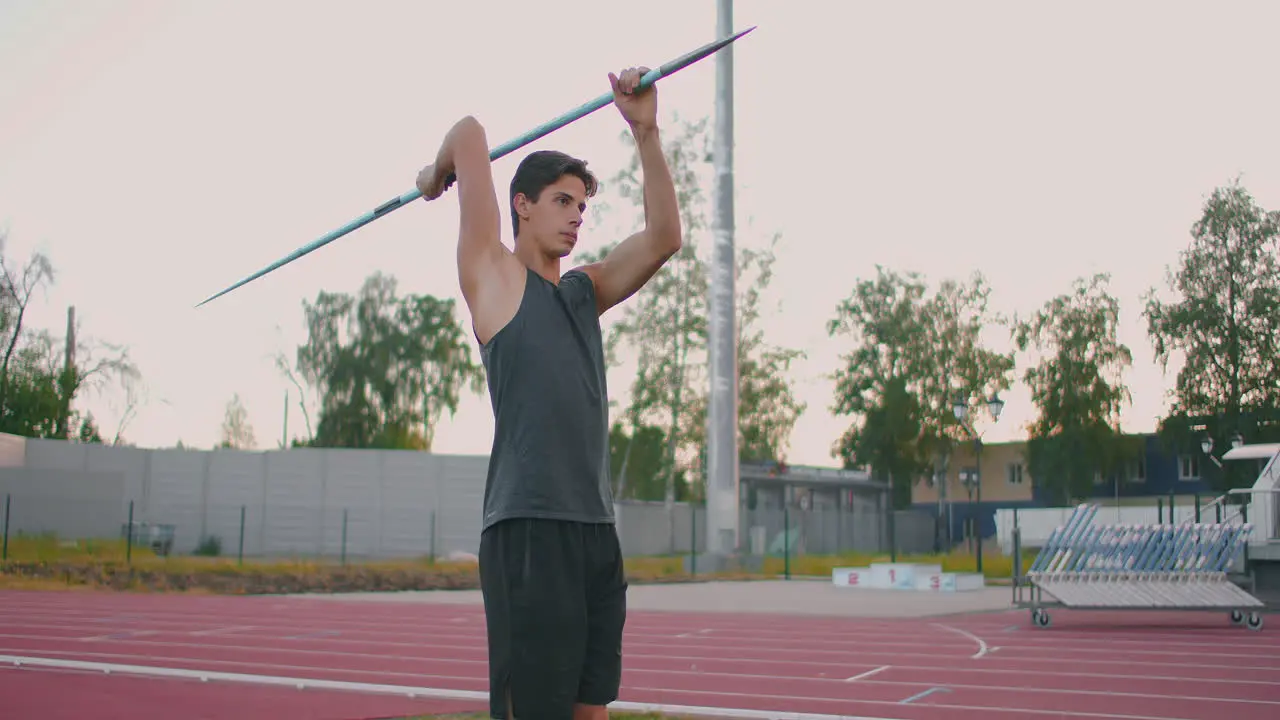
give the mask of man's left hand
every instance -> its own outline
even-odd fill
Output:
[[[644,75],[650,71],[648,67],[634,67],[623,70],[620,76],[609,72],[609,77],[614,95],[614,103],[633,130],[638,130],[655,126],[657,113],[656,84],[641,90],[636,89]]]

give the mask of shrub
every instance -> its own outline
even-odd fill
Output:
[[[219,537],[215,536],[206,536],[193,552],[193,555],[205,557],[217,557],[221,555],[221,541]]]
[[[0,584],[10,587],[82,586],[160,592],[174,591],[237,594],[479,589],[478,569],[474,561],[443,562],[428,558],[393,561],[352,561],[345,565],[332,560],[282,559],[246,559],[242,565],[234,558],[222,558],[220,538],[207,536],[193,555],[159,557],[147,547],[134,546],[127,562],[125,540],[60,541],[52,535],[11,537],[9,560],[0,564]],[[760,572],[710,573],[700,570],[694,576],[685,571],[685,555],[629,557],[625,561],[626,577],[631,584],[675,583],[714,580],[755,580],[777,578],[784,574],[784,558],[775,556],[767,557]],[[888,554],[848,554],[822,556],[802,555],[789,559],[791,576],[828,577],[835,567],[865,566],[889,560]],[[899,562],[938,564],[946,571],[974,572],[976,560],[971,554],[955,553],[946,556],[900,555]],[[983,561],[986,578],[1009,578],[1012,574],[1012,558],[990,553]],[[1024,569],[1036,555],[1033,551],[1025,556]]]

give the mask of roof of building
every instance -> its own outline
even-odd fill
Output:
[[[881,490],[887,488],[887,483],[873,480],[867,471],[858,469],[844,469],[768,462],[766,463],[741,463],[740,468],[740,476],[743,480],[773,482],[788,484],[874,489]]]

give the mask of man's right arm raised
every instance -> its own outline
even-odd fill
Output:
[[[458,187],[460,214],[457,259],[461,289],[472,315],[474,328],[480,342],[486,343],[514,314],[523,285],[522,265],[500,241],[500,214],[496,196],[485,130],[475,118],[467,116],[452,127],[442,143],[435,162],[422,170],[416,184],[427,200],[437,199],[449,186],[448,177],[455,174]]]

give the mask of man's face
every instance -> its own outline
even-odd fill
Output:
[[[522,216],[521,231],[522,240],[532,240],[541,252],[557,257],[567,256],[576,245],[586,206],[586,189],[582,180],[572,175],[565,175],[544,189],[535,204],[522,195],[517,196],[518,208]]]

